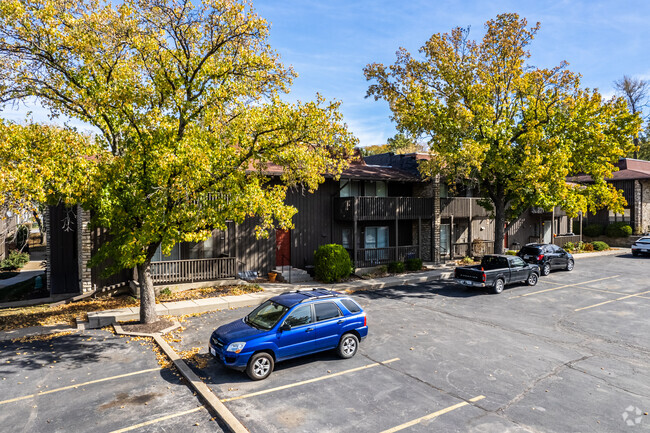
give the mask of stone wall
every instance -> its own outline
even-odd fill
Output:
[[[634,207],[638,209],[638,218],[639,224],[634,228],[636,233],[650,233],[650,179],[646,179],[644,180],[639,180],[635,182],[635,203],[639,205]]]
[[[92,245],[91,234],[89,226],[90,220],[90,212],[85,210],[81,206],[77,206],[77,221],[78,225],[77,236],[77,242],[79,278],[79,289],[82,294],[91,290],[92,290],[92,278],[91,269],[87,266],[92,254]]]

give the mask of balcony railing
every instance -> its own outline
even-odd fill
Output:
[[[217,258],[163,261],[151,263],[151,274],[154,284],[175,283],[182,283],[223,279],[231,278],[235,278],[237,274],[237,262],[235,257],[227,257],[225,258]]]
[[[451,198],[441,198],[441,218],[448,218],[452,216],[456,218],[483,217],[488,217],[489,215],[488,211],[483,207],[478,204],[479,198],[461,197],[455,197]]]
[[[411,258],[419,258],[419,245],[410,245],[408,246],[378,248],[363,248],[357,249],[357,256],[354,265],[356,267],[369,267],[381,265],[386,265],[391,262],[398,261],[404,261]],[[348,253],[353,257],[353,250],[348,248]]]
[[[406,197],[342,197],[335,199],[334,212],[336,219],[342,221],[352,221],[356,218],[358,221],[381,220],[431,218],[433,210],[432,202],[432,198]]]

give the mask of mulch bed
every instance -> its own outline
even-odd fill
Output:
[[[150,333],[156,333],[161,331],[174,325],[172,321],[168,319],[161,319],[155,322],[147,324],[136,323],[122,324],[121,327],[124,332]]]

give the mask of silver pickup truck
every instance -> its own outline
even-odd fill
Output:
[[[540,272],[539,266],[534,264],[529,264],[519,257],[515,256],[501,255],[487,255],[483,257],[480,265],[463,267],[457,267],[455,270],[455,281],[461,285],[473,287],[489,287],[493,293],[497,294],[501,293],[507,284],[523,282],[531,286],[536,285],[538,281]]]

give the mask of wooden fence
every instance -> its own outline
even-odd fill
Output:
[[[180,283],[215,280],[233,278],[237,277],[237,260],[233,257],[227,257],[225,258],[216,258],[185,260],[174,260],[155,262],[151,262],[151,273],[154,284],[176,283]]]

